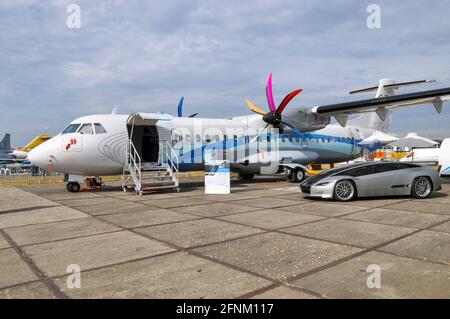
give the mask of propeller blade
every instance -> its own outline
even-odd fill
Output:
[[[277,110],[276,111],[277,114],[281,114],[289,102],[297,95],[301,92],[302,92],[302,89],[298,89],[293,91],[287,95],[286,96],[280,104]]]
[[[183,105],[184,97],[181,97],[181,98],[178,105],[178,117],[182,117],[183,116],[182,112],[183,114],[182,109]]]
[[[262,115],[266,114],[266,112],[262,110],[255,105],[249,100],[247,100],[247,104],[248,108],[252,110],[255,113]]]
[[[270,73],[267,81],[266,90],[266,94],[270,110],[273,112],[277,111],[276,110],[276,108],[273,96],[272,81],[272,73]]]
[[[297,134],[295,135],[301,135],[302,133],[296,128],[292,125],[288,123],[282,121],[281,123],[285,126],[289,127],[292,130]]]
[[[189,114],[189,118],[192,118],[198,115],[200,113],[194,113],[190,115]]]
[[[264,128],[256,137],[252,139],[249,143],[252,143],[258,139],[263,133],[270,124],[268,123]]]

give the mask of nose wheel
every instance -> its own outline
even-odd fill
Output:
[[[68,182],[66,186],[67,191],[72,192],[72,193],[79,192],[81,187],[80,188],[80,184],[77,182]]]

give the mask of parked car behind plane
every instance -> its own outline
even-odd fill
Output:
[[[401,195],[409,195],[419,199],[428,197],[434,191],[440,190],[441,186],[438,173],[435,169],[429,166],[423,166],[415,164],[395,162],[371,162],[354,164],[325,171],[309,178],[300,184],[300,189],[302,194],[307,197],[333,198],[339,201],[350,201],[358,197],[386,196]]]

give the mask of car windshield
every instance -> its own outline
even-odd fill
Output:
[[[362,164],[352,164],[354,165],[349,165],[342,167],[331,169],[324,171],[316,175],[309,177],[306,181],[309,183],[314,183],[320,180],[330,176],[349,169],[353,167],[356,167]]]
[[[81,125],[79,124],[69,124],[62,132],[62,134],[73,133],[75,133],[79,127]]]

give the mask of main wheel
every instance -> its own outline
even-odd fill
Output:
[[[69,182],[66,186],[66,188],[68,191],[73,193],[81,191],[80,190],[80,186],[78,182]]]
[[[411,192],[411,196],[415,198],[421,199],[426,198],[430,196],[432,192],[432,184],[431,180],[427,177],[419,177],[414,180],[414,181],[412,185]]]
[[[351,180],[341,180],[336,183],[333,196],[335,200],[340,201],[350,201],[354,199],[356,195],[356,188],[354,184]]]
[[[288,174],[290,182],[300,182],[304,180],[305,176],[305,172],[303,169],[299,168],[295,169],[290,169],[290,173]]]

